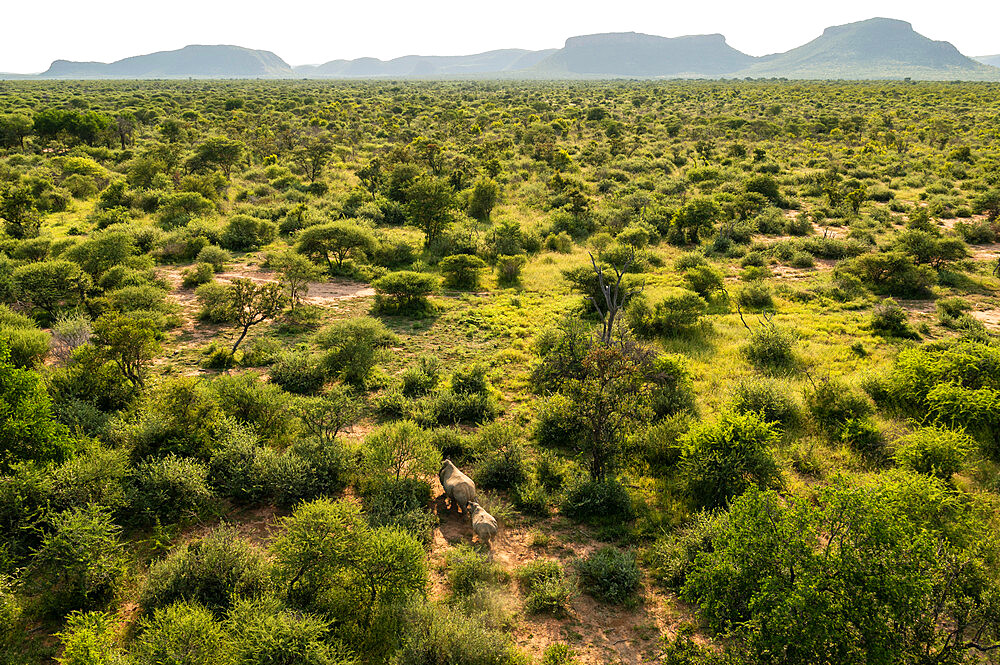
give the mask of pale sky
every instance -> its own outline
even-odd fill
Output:
[[[0,0],[4,35],[0,41],[0,71],[23,73],[43,72],[54,59],[109,61],[155,51],[176,49],[189,44],[231,44],[273,51],[293,66],[366,56],[387,59],[403,55],[460,55],[500,48],[558,48],[570,36],[600,32],[633,31],[670,37],[690,34],[723,33],[731,46],[753,55],[788,50],[820,35],[824,27],[880,16],[910,21],[917,31],[935,40],[950,41],[969,56],[1000,54],[1000,3],[996,0],[953,0],[947,3],[906,0],[843,0],[820,3],[798,0],[696,2],[621,0],[506,0],[497,4],[463,0],[380,0],[359,2],[300,0],[174,0],[168,4],[143,0],[102,0],[96,3],[73,0],[53,0],[40,4],[19,0]]]

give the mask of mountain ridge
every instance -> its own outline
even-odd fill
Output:
[[[730,46],[722,34],[663,37],[634,32],[601,33],[569,37],[560,49],[498,49],[469,55],[437,56],[408,55],[386,61],[371,57],[333,60],[321,64],[292,66],[272,52],[229,45],[191,45],[175,50],[139,55],[109,63],[55,60],[45,72],[37,75],[0,74],[0,78],[84,79],[203,78],[390,78],[585,79],[620,78],[644,79],[673,78],[909,79],[926,80],[1000,80],[1000,55],[969,58],[947,41],[934,41],[916,32],[906,20],[877,18],[826,28],[820,36],[792,50],[760,57],[751,56]]]

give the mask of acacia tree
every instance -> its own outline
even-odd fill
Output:
[[[633,342],[622,342],[615,344],[599,344],[592,346],[582,361],[582,378],[568,382],[566,392],[572,401],[574,410],[586,425],[578,440],[579,453],[584,457],[592,479],[605,480],[618,466],[626,437],[638,423],[648,420],[652,416],[651,395],[656,384],[655,353]]]
[[[298,252],[304,254],[314,261],[324,261],[331,273],[335,271],[334,260],[336,263],[336,269],[341,269],[346,258],[364,256],[373,252],[376,246],[375,238],[370,230],[356,222],[342,220],[310,226],[303,230],[296,247]]]
[[[279,314],[285,303],[285,297],[279,284],[272,282],[267,282],[258,284],[247,278],[238,278],[231,281],[230,290],[235,320],[241,331],[230,352],[234,354],[247,334],[250,327],[260,323]]]
[[[329,161],[334,151],[334,147],[326,136],[319,137],[308,137],[293,153],[293,158],[308,176],[311,182],[315,182]]]
[[[592,265],[598,281],[598,286],[603,302],[592,295],[590,299],[602,319],[602,326],[601,343],[606,344],[611,344],[616,322],[621,311],[631,298],[641,292],[641,288],[626,289],[622,283],[626,273],[636,260],[634,250],[630,248],[621,268],[612,265],[613,277],[605,278],[604,267],[599,267],[594,257],[590,254]]]
[[[452,212],[455,202],[454,192],[447,182],[439,178],[424,176],[415,179],[408,187],[406,191],[407,203],[407,213],[412,224],[425,232],[425,245],[429,245],[442,234],[452,221]]]
[[[155,323],[150,318],[129,314],[112,312],[102,315],[94,324],[95,340],[103,356],[113,361],[128,381],[141,390],[145,385],[145,377],[154,359],[161,349],[156,337]]]
[[[320,270],[302,255],[286,252],[275,258],[272,263],[280,275],[280,284],[286,289],[292,314],[303,298],[308,294],[310,282],[319,280],[321,276]]]

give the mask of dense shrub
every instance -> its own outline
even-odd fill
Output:
[[[806,405],[811,417],[819,429],[832,437],[836,437],[848,420],[862,420],[874,414],[874,407],[865,395],[841,381],[828,379],[821,381],[806,393]]]
[[[93,504],[54,514],[49,518],[48,529],[34,555],[26,578],[36,593],[44,594],[41,605],[48,611],[61,616],[70,611],[99,608],[110,602],[121,588],[127,569],[127,561],[123,545],[119,538],[119,528],[113,523],[110,513],[102,507]]]
[[[669,588],[679,590],[686,580],[687,574],[700,554],[711,551],[713,541],[724,527],[724,513],[700,511],[694,514],[689,523],[672,533],[658,538],[645,554],[645,561],[649,564],[652,577],[658,582]]]
[[[593,522],[621,523],[633,519],[635,515],[631,499],[626,488],[617,480],[610,479],[601,481],[595,480],[578,480],[567,489],[561,504],[561,513],[577,521]]]
[[[658,335],[669,337],[680,335],[694,330],[698,325],[707,308],[707,304],[701,296],[691,291],[683,291],[677,294],[669,295],[651,307],[645,299],[633,298],[626,311],[626,319],[635,333],[640,337],[649,338]]]
[[[437,290],[436,280],[432,275],[411,271],[400,271],[389,273],[373,281],[372,286],[376,292],[375,305],[375,311],[384,314],[395,314],[419,316],[428,314],[434,309],[427,297]]]
[[[457,596],[466,596],[475,592],[485,585],[502,583],[507,579],[507,574],[501,566],[476,551],[469,544],[462,544],[448,550],[445,562],[446,574],[452,593]]]
[[[269,379],[286,391],[302,395],[311,395],[316,393],[322,388],[326,381],[325,368],[304,349],[283,354],[278,359],[271,367],[269,371]]]
[[[219,239],[219,243],[224,249],[239,251],[246,251],[259,248],[275,240],[278,232],[277,225],[272,222],[244,215],[233,215],[224,228]]]
[[[614,604],[630,604],[635,602],[635,595],[639,588],[641,575],[634,553],[620,550],[611,546],[603,546],[585,557],[575,561],[575,566],[581,577],[584,589],[599,600]]]
[[[223,627],[208,610],[195,603],[180,602],[157,610],[154,614],[141,622],[139,636],[134,644],[132,661],[139,665],[161,665],[167,663],[184,663],[188,665],[211,665],[232,662],[232,644]]]
[[[236,530],[230,527],[220,527],[201,539],[178,546],[164,559],[153,563],[140,598],[140,604],[147,615],[180,601],[196,603],[216,613],[222,613],[231,608],[237,599],[251,599],[264,597],[271,592],[270,566],[263,554],[243,539]]]
[[[909,256],[899,251],[868,253],[839,263],[835,269],[837,274],[847,274],[858,278],[866,286],[876,293],[899,297],[925,297],[937,280],[937,276],[933,269],[925,265],[919,265]]]
[[[567,613],[574,590],[559,562],[547,560],[535,560],[519,567],[515,573],[518,580],[526,592],[524,608],[528,614],[550,614],[556,616],[563,616]]]
[[[441,260],[439,267],[444,278],[443,283],[446,288],[466,290],[473,290],[478,289],[482,270],[486,268],[486,263],[477,256],[466,254],[454,254]]]
[[[895,454],[896,462],[902,467],[910,469],[918,473],[934,476],[945,481],[950,481],[953,475],[961,471],[968,455],[974,448],[974,442],[964,433],[938,427],[924,427],[900,439]]]
[[[482,427],[476,439],[475,445],[476,457],[478,461],[475,476],[478,485],[488,489],[511,489],[524,483],[528,477],[528,468],[525,447],[516,426],[504,423],[492,423]]]
[[[409,612],[406,618],[401,648],[395,659],[398,665],[426,665],[430,663],[447,663],[451,665],[521,665],[523,658],[517,651],[509,637],[505,634],[482,625],[480,621],[466,616],[454,609],[438,605],[418,606]]]
[[[779,438],[778,432],[757,414],[751,412],[742,414],[725,413],[716,422],[695,424],[681,439],[682,451],[681,467],[686,484],[686,492],[697,506],[707,508],[726,506],[730,500],[752,487],[770,488],[781,485],[780,469],[771,450]]]
[[[162,458],[148,460],[136,466],[129,479],[128,498],[128,520],[139,525],[150,525],[156,522],[170,523],[196,518],[210,508],[215,500],[209,485],[207,467],[195,460],[169,455]]]
[[[777,423],[786,429],[797,425],[801,419],[801,405],[790,393],[785,382],[763,377],[754,377],[738,380],[732,390],[731,405],[734,411],[741,414],[756,413],[766,422]]]
[[[395,343],[398,339],[381,321],[368,317],[359,317],[338,321],[322,329],[316,336],[316,341],[326,352],[321,360],[328,376],[338,377],[353,385],[364,385],[376,364],[383,349]]]
[[[750,332],[748,341],[740,349],[741,354],[753,364],[765,369],[787,369],[795,365],[795,358],[794,349],[797,339],[794,332],[772,325],[765,324],[757,327]]]
[[[564,395],[558,393],[546,399],[540,401],[532,435],[541,446],[569,449],[573,447],[579,435],[585,425],[579,413],[574,406],[572,400]]]
[[[891,299],[885,299],[873,308],[870,323],[873,334],[908,339],[920,337],[909,324],[906,311]]]

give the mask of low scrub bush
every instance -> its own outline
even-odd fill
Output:
[[[612,546],[603,546],[586,557],[578,559],[573,563],[581,578],[585,591],[601,601],[613,604],[633,604],[636,600],[636,594],[640,585],[641,574],[636,561],[635,553],[621,550]]]

